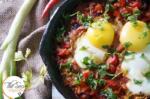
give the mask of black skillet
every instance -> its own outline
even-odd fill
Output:
[[[56,45],[55,46],[56,42],[56,28],[60,26],[60,22],[62,19],[62,14],[64,14],[64,12],[69,12],[73,11],[74,7],[78,4],[80,0],[64,0],[56,9],[53,14],[52,14],[48,23],[47,29],[46,29],[42,38],[42,40],[40,46],[40,54],[43,60],[43,61],[47,67],[48,71],[49,74],[53,83],[61,94],[67,99],[77,99],[77,98],[70,88],[64,85],[63,80],[60,74],[59,67],[56,61],[55,55]]]

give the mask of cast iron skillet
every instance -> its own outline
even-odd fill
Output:
[[[55,53],[56,47],[56,27],[57,29],[60,25],[61,20],[62,22],[62,14],[65,12],[72,12],[77,5],[81,3],[81,1],[86,2],[88,1],[86,0],[64,0],[56,9],[52,16],[51,16],[49,21],[48,24],[46,31],[45,31],[40,44],[40,54],[46,66],[47,66],[48,72],[50,75],[51,79],[53,83],[61,94],[67,99],[77,99],[76,95],[75,95],[69,87],[65,86],[63,82],[62,77],[60,74],[59,67],[58,65],[55,57],[56,57]],[[149,4],[149,0],[142,0],[146,3],[144,4]],[[105,2],[105,0],[101,0],[101,2]],[[98,1],[100,0],[96,0]]]
[[[47,67],[48,71],[49,74],[53,83],[61,94],[67,99],[77,99],[77,98],[70,88],[64,85],[62,78],[60,74],[59,67],[56,61],[55,56],[56,56],[55,53],[56,47],[55,49],[56,34],[55,36],[56,31],[56,28],[59,27],[62,15],[65,12],[69,12],[73,11],[74,7],[78,5],[77,4],[82,0],[64,0],[56,9],[54,13],[53,12],[53,16],[52,14],[48,23],[47,29],[46,29],[42,38],[42,40],[40,44],[40,54],[43,60],[43,61]]]

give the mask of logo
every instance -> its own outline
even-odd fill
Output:
[[[15,98],[20,97],[23,93],[25,89],[25,86],[22,78],[15,76],[10,76],[12,77],[8,77],[3,83],[3,91],[5,95],[11,98]]]

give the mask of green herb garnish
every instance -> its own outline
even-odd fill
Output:
[[[148,73],[147,71],[144,75],[146,78],[150,80],[150,70]]]
[[[113,93],[112,89],[110,88],[106,89],[105,90],[100,93],[108,98],[106,99],[117,99],[117,95]]]
[[[83,76],[81,73],[78,73],[75,78],[75,84],[79,85]]]
[[[87,57],[85,57],[82,62],[82,63],[86,65],[88,69],[93,69],[97,67],[97,66],[91,58]]]
[[[144,82],[141,80],[140,80],[133,79],[134,83],[138,85],[140,85]]]
[[[114,10],[114,9],[111,3],[107,2],[109,3],[106,3],[105,8],[105,12],[103,13],[108,13],[110,10],[110,12]]]
[[[126,56],[134,55],[135,53],[136,52],[126,51],[125,53],[125,57]]]
[[[106,64],[103,64],[98,66],[99,68],[97,70],[100,76],[100,78],[102,78],[106,76],[111,76],[112,77],[116,75],[112,74],[111,74],[107,72],[108,66]]]
[[[103,23],[105,21],[97,21],[93,23],[92,26],[94,28],[100,29],[102,32],[104,30]]]
[[[64,67],[68,69],[69,70],[70,70],[72,65],[71,62],[72,61],[68,61],[64,64],[60,64],[62,65],[60,66],[61,68]]]
[[[109,49],[109,45],[103,45],[102,48],[107,49]]]
[[[150,30],[150,23],[147,23],[146,25],[149,30]]]
[[[131,42],[125,42],[124,45],[125,48],[129,48],[132,44]]]
[[[125,54],[125,59],[133,59],[135,54],[135,52],[127,51],[126,50],[124,56]]]
[[[139,38],[139,39],[143,39],[147,37],[148,33],[149,32],[145,31],[143,32],[142,32],[140,37]]]
[[[141,11],[139,10],[135,10],[133,13],[133,15],[129,15],[127,19],[127,20],[132,22],[134,26],[137,26],[137,20],[140,15],[141,15]]]
[[[102,79],[95,79],[93,74],[91,74],[87,79],[86,81],[88,84],[92,89],[96,89],[98,87],[96,86],[101,86],[105,85],[105,81]]]
[[[88,84],[92,89],[96,89],[98,84],[96,78],[95,80],[93,74],[89,75],[89,76],[86,81]]]
[[[85,15],[80,12],[77,12],[77,18],[80,23],[85,26],[89,26],[93,21],[92,17],[90,16],[83,16]]]
[[[141,58],[145,59],[146,58],[144,53],[142,53],[141,56]]]
[[[87,47],[84,46],[79,49],[82,51],[88,50],[87,49]]]

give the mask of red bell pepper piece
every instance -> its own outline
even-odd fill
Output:
[[[131,5],[131,7],[136,8],[140,8],[141,6],[141,2],[137,1],[133,2]]]
[[[42,14],[41,18],[47,17],[49,14],[49,10],[53,8],[55,4],[56,5],[60,0],[50,0],[46,6],[45,7]]]
[[[83,76],[86,80],[89,76],[90,74],[90,71],[89,70],[85,70],[84,72],[83,70]]]
[[[107,64],[113,65],[117,66],[119,63],[119,59],[117,55],[112,55],[114,56],[110,56],[107,60]]]
[[[120,4],[122,8],[123,7],[126,5],[126,0],[120,0]]]

